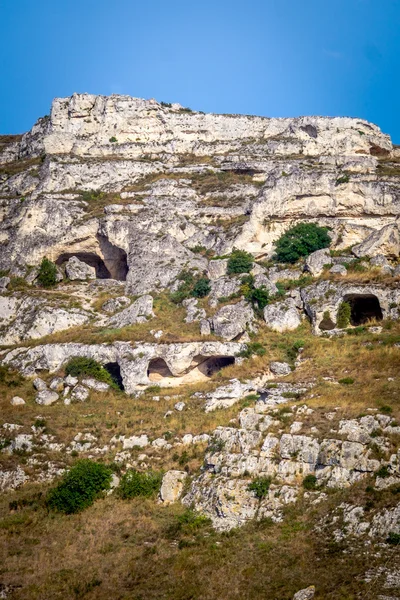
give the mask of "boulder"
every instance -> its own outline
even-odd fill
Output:
[[[333,261],[330,255],[329,249],[325,248],[316,251],[312,253],[307,257],[305,262],[304,271],[311,273],[315,277],[319,276],[323,271],[325,265],[331,265]]]
[[[54,391],[62,391],[64,386],[64,382],[63,378],[59,377],[56,377],[52,379],[50,383],[49,388]]]
[[[293,596],[293,600],[311,600],[314,598],[315,594],[315,586],[310,586],[299,591]]]
[[[25,404],[25,400],[22,398],[18,396],[14,396],[10,401],[11,405],[16,406],[23,405]]]
[[[254,313],[250,304],[247,301],[243,300],[233,305],[228,305],[223,307],[216,313],[212,319],[212,328],[215,334],[229,341],[244,333],[249,326],[250,328],[254,317]]]
[[[330,268],[329,272],[332,274],[337,274],[342,276],[346,276],[347,274],[347,270],[345,266],[340,264],[336,264]]]
[[[148,446],[149,444],[148,436],[146,435],[142,435],[138,436],[132,436],[123,440],[123,448],[124,450],[133,448],[138,447],[142,448]]]
[[[209,320],[207,319],[202,319],[200,322],[200,334],[203,335],[210,335],[211,333],[211,325]]]
[[[82,380],[82,384],[88,388],[92,389],[99,392],[104,392],[108,390],[110,386],[106,383],[105,382],[99,381],[93,378],[86,378]]]
[[[182,401],[175,403],[174,407],[176,411],[181,412],[183,411],[186,405],[183,401]]]
[[[282,332],[296,329],[301,323],[301,319],[296,306],[295,302],[292,298],[288,298],[282,301],[267,305],[264,310],[264,318],[266,323],[273,331]]]
[[[174,503],[181,497],[183,490],[185,481],[187,477],[187,473],[183,471],[174,470],[170,470],[164,474],[162,481],[160,492],[160,501],[166,504]]]
[[[96,269],[93,267],[80,260],[76,256],[72,256],[65,264],[65,270],[67,278],[73,281],[78,280],[96,279]]]
[[[223,298],[228,298],[234,294],[238,294],[240,290],[241,286],[241,277],[222,277],[218,279],[211,282],[211,290],[208,302],[210,306],[214,307],[218,306],[218,299]]]
[[[153,308],[153,297],[150,295],[145,295],[140,297],[128,307],[120,312],[111,317],[108,321],[108,326],[116,328],[120,328],[138,323],[142,323],[147,321],[149,317],[154,317]]]
[[[284,376],[289,374],[293,371],[292,370],[289,364],[285,362],[282,362],[272,361],[269,366],[272,373],[277,376]]]
[[[0,278],[0,292],[1,292],[6,290],[11,280],[9,277],[5,276],[1,277]]]
[[[258,274],[254,276],[254,287],[258,289],[259,288],[264,288],[268,291],[270,296],[272,296],[278,293],[278,289],[275,283],[268,278],[265,274]]]
[[[217,409],[230,407],[237,402],[243,397],[250,393],[251,390],[255,390],[252,383],[242,383],[237,379],[232,379],[228,385],[222,386],[209,393],[206,395],[205,412],[210,412]]]
[[[71,393],[71,396],[72,400],[83,402],[86,401],[89,396],[89,392],[87,388],[82,385],[78,384],[73,389]]]
[[[47,384],[40,378],[38,377],[33,380],[33,384],[34,388],[38,391],[43,391],[47,389]]]
[[[58,393],[45,389],[41,391],[40,390],[35,399],[35,400],[37,404],[46,406],[51,405],[57,401],[59,397]]]
[[[66,385],[69,386],[75,386],[78,382],[78,378],[71,375],[67,375],[64,380]]]

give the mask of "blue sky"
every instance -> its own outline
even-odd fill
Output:
[[[400,0],[222,0],[154,0],[146,2],[134,0],[0,0],[0,51],[3,87],[0,96],[0,133],[16,133],[28,130],[38,117],[49,113],[52,97],[71,95],[74,91],[101,94],[118,93],[182,104],[206,112],[255,114],[267,116],[338,115],[356,116],[376,123],[400,145],[399,96],[400,90]]]

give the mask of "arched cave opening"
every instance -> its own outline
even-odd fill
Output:
[[[351,325],[356,326],[364,324],[372,319],[378,320],[382,320],[383,316],[380,304],[378,298],[372,294],[352,294],[344,297],[344,301],[349,303],[351,308],[351,314],[350,321]]]
[[[67,262],[71,257],[75,256],[81,261],[96,269],[96,279],[111,279],[111,274],[104,262],[100,256],[93,252],[72,252],[70,253],[64,253],[59,256],[55,262],[60,266]]]
[[[197,366],[200,372],[208,377],[210,377],[215,373],[226,367],[234,364],[236,359],[232,356],[213,356],[206,359]]]
[[[116,362],[105,363],[104,367],[110,374],[112,379],[117,386],[118,386],[120,390],[124,390],[124,388],[123,381],[119,364]]]
[[[159,381],[164,378],[169,377],[173,377],[173,375],[164,359],[160,358],[155,358],[150,360],[147,371],[147,376],[150,381]]]
[[[127,255],[125,251],[111,243],[106,236],[98,234],[97,237],[103,257],[105,266],[109,272],[112,279],[122,281],[126,281],[129,268],[127,260]]]

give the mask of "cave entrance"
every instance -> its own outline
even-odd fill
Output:
[[[344,301],[350,303],[351,311],[350,323],[354,326],[358,326],[367,323],[370,319],[382,320],[383,316],[380,304],[378,298],[372,294],[352,294],[344,297]]]
[[[111,279],[111,274],[107,267],[105,263],[100,256],[93,252],[73,252],[71,253],[64,253],[59,256],[55,262],[57,265],[61,266],[74,256],[83,262],[96,269],[96,279]]]
[[[123,249],[111,243],[106,236],[98,234],[97,237],[104,260],[104,263],[112,279],[122,281],[126,281],[129,268],[128,269],[127,254]]]
[[[214,356],[205,359],[197,366],[200,372],[208,377],[210,377],[215,373],[226,367],[234,364],[236,359],[232,356]]]
[[[123,381],[119,364],[116,362],[105,363],[104,367],[109,373],[110,374],[112,379],[116,385],[117,385],[120,390],[124,390],[124,388]]]
[[[151,381],[160,381],[165,378],[172,378],[173,375],[164,359],[160,358],[153,358],[149,363],[147,373],[148,379]]]

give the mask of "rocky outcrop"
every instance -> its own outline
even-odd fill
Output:
[[[138,323],[142,323],[147,322],[148,318],[154,317],[153,308],[153,297],[149,295],[145,295],[139,298],[128,307],[111,317],[108,321],[108,325],[116,328],[120,328]]]
[[[254,319],[254,313],[250,304],[247,301],[243,300],[235,304],[222,307],[210,320],[212,331],[218,336],[229,341],[236,339],[248,329],[252,331],[252,323]]]
[[[33,348],[19,348],[8,353],[1,362],[21,371],[24,375],[31,376],[38,371],[47,370],[52,373],[58,372],[72,357],[80,356],[92,358],[102,364],[117,363],[125,392],[131,394],[155,381],[162,386],[171,386],[207,379],[211,374],[227,364],[233,364],[237,355],[247,347],[243,344],[232,342],[223,343],[217,342],[196,342],[176,344],[131,344],[127,342],[116,342],[112,344],[83,344],[73,343],[40,345]]]
[[[297,328],[301,323],[301,318],[297,309],[295,301],[289,297],[282,301],[267,305],[264,309],[264,318],[267,325],[269,327],[274,331],[281,332],[293,330]]]

